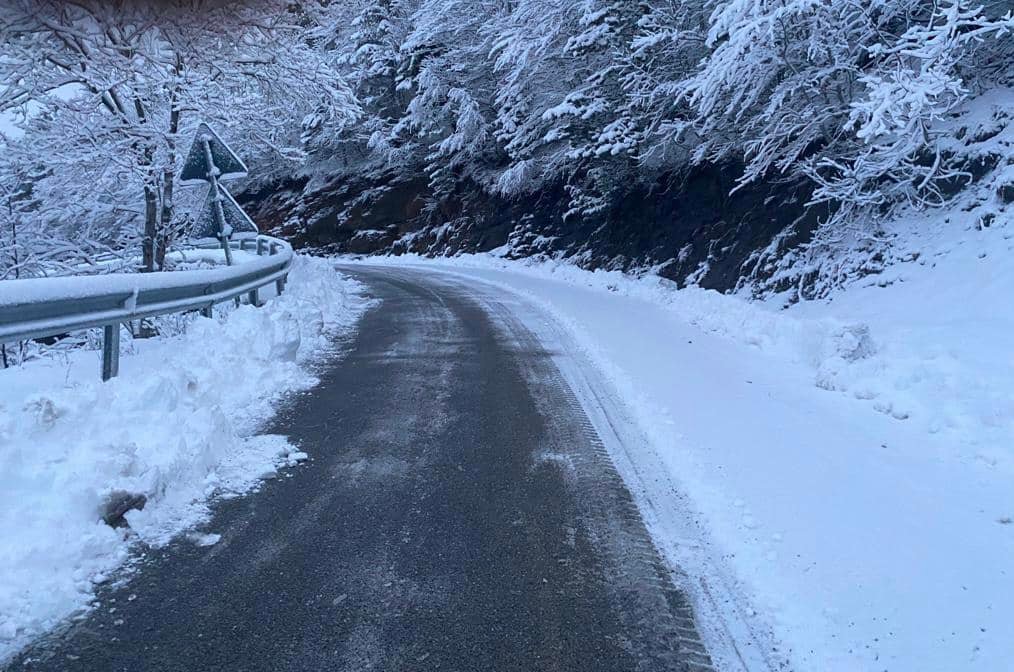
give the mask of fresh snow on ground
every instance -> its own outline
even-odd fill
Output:
[[[634,278],[611,272],[585,272],[567,264],[510,262],[484,255],[437,260],[389,259],[382,263],[415,264],[515,291],[551,313],[615,387],[651,444],[632,448],[634,458],[658,454],[706,529],[700,540],[660,539],[660,546],[687,571],[706,634],[745,614],[755,622],[754,632],[770,632],[768,661],[784,660],[799,672],[873,671],[934,672],[1008,669],[1014,657],[1014,486],[1014,330],[1009,297],[1014,294],[1012,229],[1005,226],[954,233],[953,228],[921,233],[919,260],[893,267],[818,302],[801,303],[786,309],[775,299],[762,303],[694,288],[681,290],[657,277]],[[716,603],[710,572],[719,566],[735,577],[736,605]],[[741,656],[713,635],[711,643],[722,669],[734,669]],[[681,528],[655,520],[654,534]]]
[[[128,558],[133,542],[162,545],[181,531],[201,524],[208,518],[208,498],[229,496],[254,488],[261,478],[274,478],[277,468],[307,458],[279,435],[256,435],[282,395],[314,385],[311,362],[334,346],[336,333],[350,329],[367,304],[358,284],[334,271],[331,261],[296,256],[285,293],[275,298],[266,287],[261,296],[269,299],[264,307],[217,308],[216,320],[194,317],[182,336],[123,342],[119,377],[105,384],[99,381],[99,352],[82,350],[29,362],[18,368],[0,370],[0,539],[0,661],[31,638],[90,604],[95,586]],[[142,511],[128,511],[129,529],[116,530],[99,521],[103,500],[116,491],[145,494],[149,500]],[[191,541],[205,546],[216,542],[214,530],[191,533]]]

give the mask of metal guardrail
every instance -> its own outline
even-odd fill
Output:
[[[293,256],[292,248],[283,241],[265,236],[254,239],[231,241],[231,248],[256,250],[259,259],[238,265],[208,270],[118,274],[11,280],[0,282],[0,343],[56,336],[78,330],[100,327],[104,330],[102,366],[102,380],[108,380],[118,374],[120,325],[126,322],[161,315],[197,310],[209,317],[215,304],[231,300],[238,301],[245,294],[252,305],[260,305],[258,290],[274,282],[279,294],[283,291]],[[207,247],[220,248],[217,241]]]

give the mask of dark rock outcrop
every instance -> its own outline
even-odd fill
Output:
[[[147,498],[144,494],[132,493],[125,491],[114,491],[107,496],[102,507],[101,519],[109,526],[116,528],[129,526],[124,515],[131,510],[142,510],[147,502]]]
[[[647,184],[634,183],[611,199],[597,214],[587,217],[565,217],[569,204],[564,183],[555,184],[537,193],[511,198],[493,196],[467,183],[451,196],[434,203],[425,176],[407,180],[389,176],[370,181],[292,182],[243,199],[261,226],[292,239],[298,247],[353,254],[418,254],[436,256],[501,249],[507,257],[550,256],[570,259],[587,269],[652,270],[682,285],[690,281],[718,290],[734,289],[744,276],[765,277],[764,251],[776,246],[781,250],[809,239],[821,212],[803,208],[811,192],[806,184],[774,181],[749,185],[734,191],[737,166],[705,166],[681,175],[666,174]]]

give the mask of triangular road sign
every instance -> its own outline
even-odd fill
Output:
[[[218,180],[233,179],[247,176],[247,169],[244,163],[208,125],[202,122],[198,127],[195,137],[183,166],[180,176],[181,183],[193,183],[208,180],[209,168],[204,143],[205,138],[209,142],[214,166],[218,171]]]
[[[227,238],[236,234],[250,233],[257,234],[259,231],[256,225],[238,204],[232,196],[223,186],[219,185],[219,191],[226,228],[225,234]],[[215,203],[213,199],[213,190],[209,189],[208,195],[196,220],[190,236],[193,239],[219,238],[220,231],[215,212]]]

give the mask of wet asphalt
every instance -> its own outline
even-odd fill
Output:
[[[162,549],[145,549],[133,569],[99,591],[97,608],[21,653],[6,669],[80,672],[283,671],[613,672],[711,669],[687,603],[652,544],[637,509],[580,406],[553,364],[553,357],[506,309],[496,310],[472,296],[467,286],[411,270],[348,267],[381,302],[367,313],[341,356],[321,366],[319,386],[286,402],[267,432],[285,434],[312,458],[248,496],[218,502],[206,530],[223,535],[216,545],[201,547],[182,538]]]

